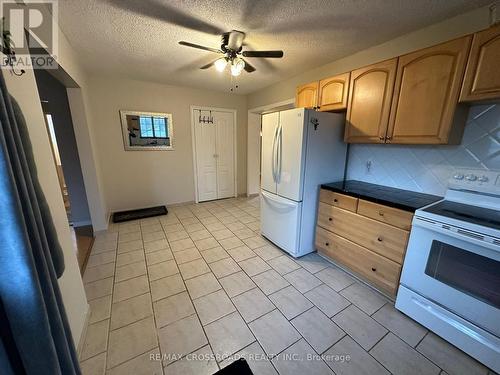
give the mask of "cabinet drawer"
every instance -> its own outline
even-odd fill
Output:
[[[317,227],[316,236],[316,247],[319,252],[338,263],[348,268],[390,295],[395,296],[397,291],[401,269],[401,265],[377,254],[320,227]]]
[[[384,223],[392,225],[405,230],[410,230],[413,214],[410,212],[382,205],[360,199],[358,203],[358,214],[363,215]]]
[[[320,202],[318,213],[318,225],[334,233],[371,250],[396,262],[402,264],[407,243],[409,233],[403,230],[348,211],[333,207]]]
[[[338,207],[354,212],[356,212],[358,203],[358,199],[347,195],[337,193],[324,189],[320,189],[320,202],[322,202],[333,206]]]

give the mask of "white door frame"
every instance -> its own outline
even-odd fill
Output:
[[[237,118],[237,110],[233,109],[214,107],[199,106],[195,105],[190,105],[191,125],[192,150],[193,160],[194,181],[195,189],[195,203],[199,203],[198,181],[198,177],[196,149],[195,128],[195,121],[194,110],[210,111],[217,112],[226,112],[233,113],[234,126],[233,139],[234,146],[233,149],[233,157],[234,179],[234,197],[237,197],[237,193],[238,189],[237,184]]]
[[[286,100],[266,105],[253,108],[248,110],[247,145],[247,196],[251,196],[260,193],[260,179],[261,167],[260,163],[261,147],[261,131],[260,133],[261,123],[261,115],[270,112],[274,112],[294,108],[295,102],[294,97]],[[260,118],[258,121],[254,121],[257,114]],[[259,127],[258,131],[252,127],[257,125]],[[258,181],[258,186],[255,185],[255,181]],[[255,137],[259,137],[256,141]],[[248,168],[252,164],[252,168]]]

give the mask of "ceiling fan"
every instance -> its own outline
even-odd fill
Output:
[[[284,54],[282,50],[264,51],[242,51],[243,47],[243,42],[245,38],[245,33],[240,31],[233,30],[229,32],[223,33],[221,39],[221,45],[220,49],[211,48],[184,41],[180,41],[179,44],[185,46],[225,55],[208,64],[201,67],[200,69],[207,69],[214,65],[217,70],[221,72],[225,70],[226,67],[229,63],[232,76],[239,76],[243,70],[249,73],[253,73],[256,69],[241,57],[252,58],[282,58]]]

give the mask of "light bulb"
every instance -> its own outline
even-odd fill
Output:
[[[231,74],[234,76],[239,76],[244,68],[245,66],[245,64],[243,60],[238,58],[235,58],[232,63],[231,66]]]
[[[227,64],[227,62],[226,58],[222,57],[222,58],[217,59],[214,64],[217,71],[221,72],[224,71],[225,68]]]

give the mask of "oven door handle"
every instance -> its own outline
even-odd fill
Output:
[[[418,217],[415,217],[413,224],[446,236],[475,245],[486,249],[490,253],[492,258],[498,258],[500,255],[500,245],[496,245],[491,242],[486,241],[476,237],[488,238],[487,236],[483,236],[474,232],[470,231],[464,230],[457,228],[457,232],[450,229],[446,229],[445,227],[453,227],[446,224],[441,223],[437,222],[431,222],[425,219],[422,219]]]

